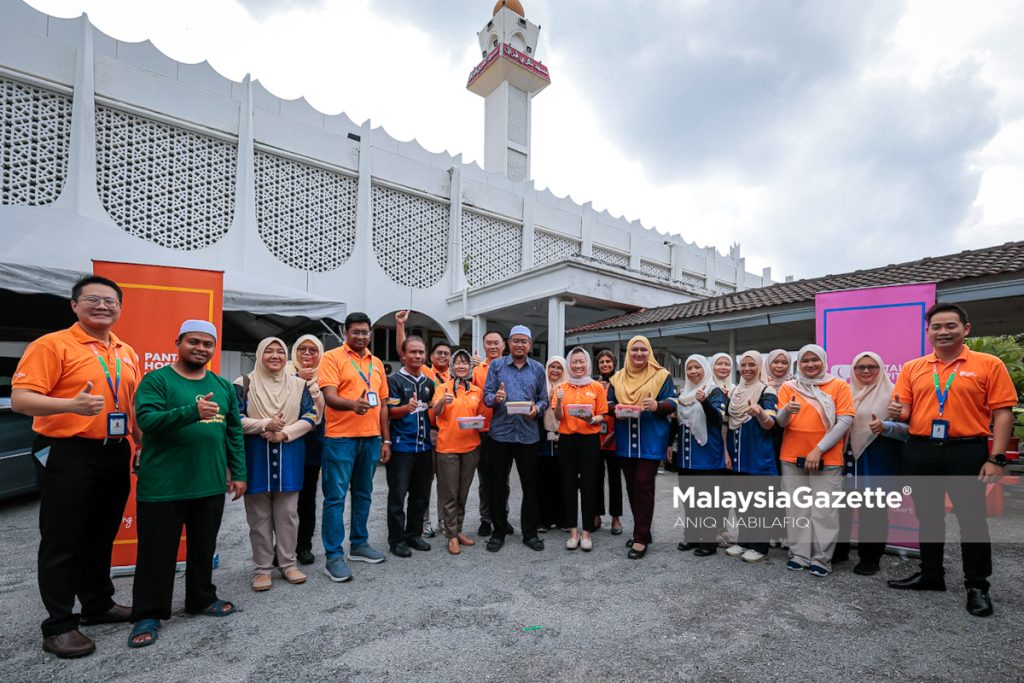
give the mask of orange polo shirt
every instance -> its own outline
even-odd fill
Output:
[[[134,424],[134,396],[142,376],[136,351],[111,332],[108,346],[89,335],[76,323],[69,328],[45,335],[28,346],[12,378],[12,389],[24,389],[55,398],[73,398],[83,390],[87,382],[93,382],[91,394],[105,396],[105,409],[93,417],[69,413],[35,417],[33,421],[33,432],[52,438],[82,437],[93,439],[107,438],[107,413],[115,411],[113,394],[97,356],[101,354],[110,372],[111,380],[116,384],[116,360],[121,359],[121,376],[117,410],[129,414],[129,434]]]
[[[483,389],[471,384],[467,392],[461,386],[456,393],[454,401],[446,406],[443,412],[437,419],[438,432],[435,450],[441,453],[450,453],[463,454],[471,452],[480,445],[480,432],[476,430],[462,430],[458,428],[457,417],[474,417],[484,414]],[[438,386],[435,401],[444,400],[445,395],[452,392],[452,382]]]
[[[824,436],[828,430],[816,409],[808,403],[807,399],[785,383],[778,391],[778,405],[780,410],[795,397],[802,409],[796,414],[792,415],[784,431],[780,459],[794,464],[798,457],[805,457],[818,443]],[[831,397],[835,405],[836,416],[847,415],[852,417],[855,413],[851,390],[846,382],[837,378],[818,388]],[[843,453],[844,439],[840,439],[838,443],[823,454],[821,461],[823,466],[842,466],[844,462]]]
[[[590,405],[594,416],[606,415],[608,411],[608,405],[605,391],[600,383],[593,381],[586,385],[578,386],[565,382],[559,386],[564,389],[564,396],[562,400],[562,414],[559,418],[559,434],[599,434],[601,430],[600,424],[592,424],[587,420],[568,415],[568,405],[573,404],[583,404]],[[552,403],[556,402],[558,397],[552,397]]]
[[[483,391],[486,381],[490,359],[484,358],[480,365],[473,369],[472,383]],[[485,420],[484,428],[480,433],[485,433],[489,430],[493,409],[485,405],[480,414],[484,416]]]
[[[346,344],[325,353],[318,369],[319,387],[336,387],[338,396],[345,399],[356,400],[366,391],[376,391],[379,399],[378,406],[371,408],[362,416],[353,411],[340,411],[327,406],[325,417],[325,435],[330,438],[380,436],[380,411],[386,403],[389,396],[387,379],[384,371],[383,362],[366,350],[361,357]]]
[[[943,363],[932,353],[905,363],[902,367],[895,386],[895,391],[901,402],[910,409],[909,428],[910,435],[930,437],[933,419],[940,419],[934,381],[934,372],[939,371],[940,387],[944,390],[951,373],[956,372],[941,418],[949,422],[949,438],[989,437],[993,410],[1015,406],[1017,402],[1017,394],[1005,364],[997,356],[969,350],[965,345],[956,359],[949,363]]]
[[[425,365],[421,367],[421,372],[433,381],[436,387],[437,386],[451,381],[451,375],[450,371],[447,371],[439,373],[432,368]]]

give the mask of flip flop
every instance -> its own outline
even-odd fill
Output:
[[[145,647],[151,645],[157,641],[159,634],[160,622],[156,619],[143,619],[134,624],[128,639],[128,647],[133,648]],[[151,639],[143,641],[137,642],[133,639],[143,635],[149,635]]]
[[[198,615],[218,617],[222,617],[230,615],[240,610],[232,602],[218,599],[202,610],[194,613]],[[228,609],[223,609],[226,605]]]

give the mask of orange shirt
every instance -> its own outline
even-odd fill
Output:
[[[451,382],[451,374],[449,370],[442,373],[439,373],[432,368],[425,365],[421,367],[421,372],[433,381],[436,387],[446,382]]]
[[[327,352],[323,355],[318,371],[319,387],[336,387],[338,396],[345,399],[356,400],[366,391],[375,391],[379,396],[378,406],[371,408],[362,416],[353,411],[340,411],[327,406],[325,417],[325,435],[330,438],[380,436],[380,411],[389,398],[388,385],[382,361],[367,351],[361,357],[346,344]],[[364,377],[370,381],[369,387]]]
[[[93,387],[90,393],[105,396],[105,409],[95,416],[85,416],[69,413],[35,417],[33,421],[33,429],[36,433],[53,438],[81,437],[93,439],[107,438],[107,413],[115,411],[113,394],[96,354],[101,354],[109,369],[111,380],[116,384],[116,360],[121,359],[121,376],[117,410],[129,414],[129,434],[134,423],[134,396],[142,374],[136,352],[111,332],[108,347],[88,334],[76,323],[69,328],[45,335],[28,345],[12,379],[12,389],[25,389],[56,398],[73,398],[83,390],[87,382],[92,382]]]
[[[949,438],[989,437],[993,410],[1015,406],[1017,402],[1017,394],[1005,364],[998,358],[990,354],[975,352],[964,346],[957,358],[950,363],[943,363],[932,353],[905,363],[902,367],[895,386],[895,391],[901,402],[910,409],[909,428],[910,435],[930,437],[933,419],[940,419],[933,373],[937,370],[940,376],[940,386],[944,391],[951,372],[957,373],[950,388],[941,419],[949,421]]]
[[[585,404],[591,406],[593,415],[598,416],[608,414],[608,405],[605,391],[599,382],[593,381],[586,385],[578,386],[566,382],[558,386],[565,390],[562,402],[562,413],[559,417],[559,434],[599,434],[601,430],[601,424],[592,424],[587,420],[577,417],[568,415],[568,405],[573,404]],[[557,396],[552,398],[552,405],[557,401]]]
[[[484,414],[483,389],[471,384],[467,392],[461,386],[456,393],[454,401],[446,406],[443,412],[437,419],[438,431],[435,450],[442,453],[466,454],[480,446],[480,432],[476,430],[462,430],[458,428],[457,417],[474,417]],[[452,382],[438,386],[435,401],[443,401],[446,394],[452,392]]]
[[[794,398],[800,403],[801,409],[797,414],[792,415],[784,431],[780,457],[784,461],[794,463],[798,457],[805,457],[818,443],[824,436],[828,430],[817,410],[809,403],[807,399],[785,383],[778,391],[778,403],[780,409]],[[855,413],[851,390],[846,382],[837,378],[817,388],[832,397],[836,411],[836,416],[847,415],[852,417]],[[823,454],[821,462],[823,466],[840,466],[844,464],[843,451],[844,439],[840,439],[838,443]]]
[[[480,365],[473,369],[472,383],[483,391],[486,381],[490,359],[484,358]],[[489,430],[493,409],[484,405],[481,413],[485,418],[485,423],[484,428],[480,433],[484,433]]]

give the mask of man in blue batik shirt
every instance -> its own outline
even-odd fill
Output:
[[[490,492],[494,531],[487,543],[487,551],[496,552],[503,547],[507,522],[507,502],[509,477],[513,460],[516,465],[523,493],[520,521],[523,535],[523,543],[535,551],[544,550],[544,544],[537,534],[539,511],[537,484],[538,454],[536,444],[540,437],[536,420],[548,407],[545,371],[543,365],[527,357],[533,341],[529,327],[518,325],[512,328],[508,341],[511,355],[495,359],[490,363],[484,389],[484,404],[494,409],[489,434],[494,444],[491,463]],[[521,408],[529,412],[517,413],[518,405],[512,408],[513,414],[509,413],[509,404],[529,404]]]

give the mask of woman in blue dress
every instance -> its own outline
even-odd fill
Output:
[[[303,437],[305,449],[305,462],[302,488],[298,500],[299,525],[298,530],[297,557],[299,564],[306,565],[313,563],[312,540],[316,525],[316,500],[322,462],[322,454],[325,425],[323,419],[324,400],[318,385],[317,370],[324,351],[323,345],[317,337],[307,334],[298,338],[293,345],[289,371],[304,380],[321,418],[316,427]]]
[[[739,361],[740,381],[733,389],[727,412],[728,422],[727,444],[732,472],[745,478],[737,482],[738,489],[753,490],[765,483],[748,477],[775,477],[779,475],[772,431],[775,425],[777,394],[767,382],[764,360],[759,352],[751,350],[741,354]],[[765,558],[769,549],[769,535],[764,518],[749,517],[746,524],[739,529],[737,543],[725,550],[728,555],[741,558],[748,562],[757,562]],[[750,528],[749,522],[756,524],[755,528]]]
[[[725,393],[715,383],[709,360],[702,355],[694,354],[686,359],[684,369],[686,380],[677,400],[677,415],[679,426],[677,437],[677,450],[674,463],[678,469],[681,489],[692,487],[698,492],[708,488],[701,480],[705,476],[724,475],[727,471],[722,431],[726,401]],[[705,557],[717,553],[716,533],[724,526],[724,515],[718,510],[709,509],[701,511],[686,509],[684,539],[677,548],[684,551],[693,549],[696,556]],[[714,520],[714,526],[707,525],[707,520]]]

